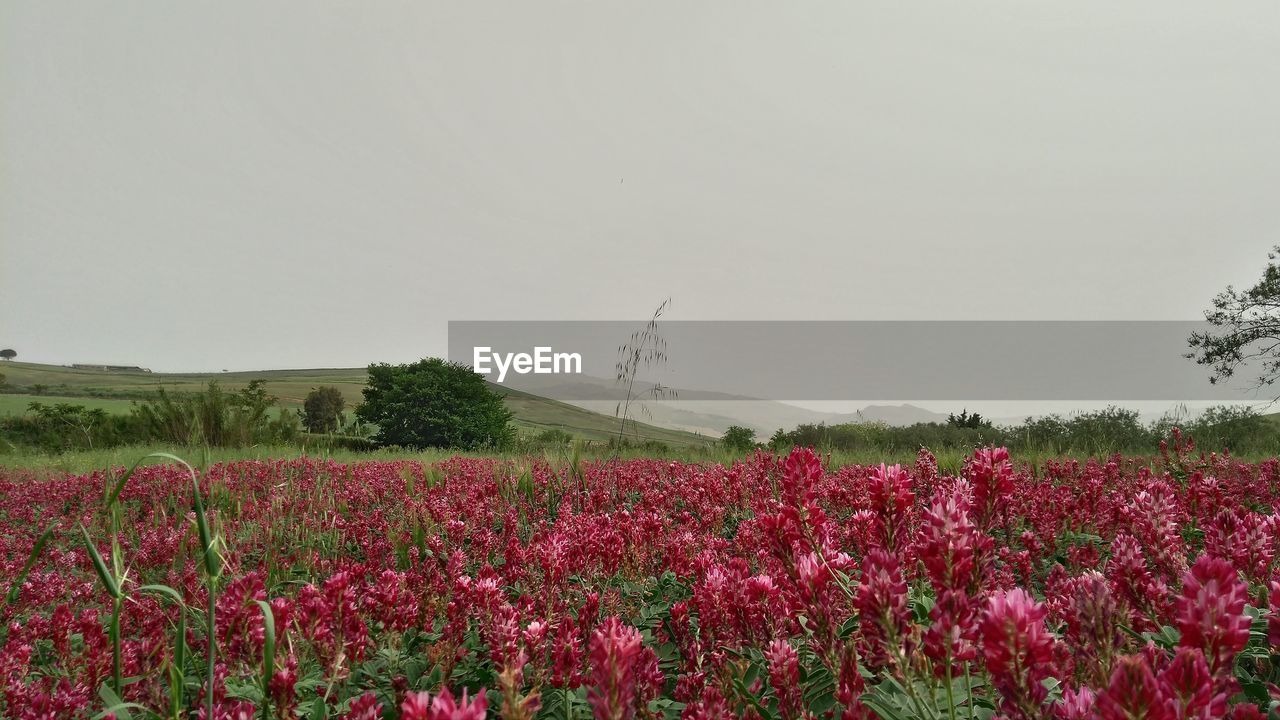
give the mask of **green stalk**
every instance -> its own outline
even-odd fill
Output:
[[[196,472],[190,464],[177,456],[167,453],[154,453],[146,457],[156,457],[173,461],[185,467],[191,478],[195,516],[205,572],[208,596],[206,628],[208,646],[205,683],[206,691],[206,718],[214,718],[214,693],[216,662],[216,587],[222,571],[222,563],[223,559],[218,550],[218,539],[213,535],[208,522]]]
[[[182,597],[176,590],[164,585],[145,585],[138,588],[138,592],[166,596],[174,602],[178,609],[178,618],[176,624],[176,635],[172,660],[169,668],[170,684],[169,688],[170,704],[170,716],[175,720],[179,720],[183,715],[183,701],[185,689],[186,635],[186,615],[187,609]]]
[[[973,692],[972,681],[968,661],[965,664],[965,681],[967,700],[969,704],[970,712],[972,716],[973,708]]]
[[[208,644],[206,675],[206,718],[214,718],[214,695],[216,644],[216,601],[215,590],[211,580],[208,589],[208,602],[206,627]]]
[[[952,671],[950,653],[948,652],[946,660],[947,664],[946,677],[949,713],[951,720],[956,720],[956,708],[952,684]]]
[[[264,627],[264,640],[263,663],[261,680],[262,688],[262,720],[270,720],[270,683],[275,669],[275,655],[276,635],[273,610],[267,601],[259,600],[255,602],[260,606],[263,615]]]
[[[124,594],[121,588],[121,579],[110,571],[84,526],[80,525],[83,542],[100,581],[112,599],[113,609],[109,626],[109,638],[112,645],[113,665],[113,691],[119,696],[122,688],[120,614]],[[113,566],[118,560],[118,550],[113,558]]]
[[[206,696],[206,717],[213,718],[216,650],[216,583],[221,571],[221,559],[217,552],[214,539],[208,523],[195,471],[188,466],[192,481],[196,522],[203,553],[203,558],[206,574],[208,601],[206,627],[208,647],[207,657]]]
[[[113,602],[113,608],[110,623],[110,639],[112,643],[113,677],[113,689],[117,695],[121,695],[123,686],[122,661],[121,651],[122,647],[120,627],[120,619],[122,607],[122,597],[114,597]]]

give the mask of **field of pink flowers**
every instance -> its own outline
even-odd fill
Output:
[[[458,458],[427,468],[416,463],[234,462],[195,472],[176,464],[58,477],[0,470],[0,683],[0,715],[6,718],[403,718],[407,720],[739,718],[797,720],[804,718],[1266,718],[1280,695],[1279,461],[1242,464],[1225,455],[1199,454],[1177,438],[1157,456],[1018,466],[999,447],[979,451],[949,474],[924,450],[913,467],[851,466],[830,470],[808,449],[777,457],[762,454],[729,467],[650,460],[555,464]]]

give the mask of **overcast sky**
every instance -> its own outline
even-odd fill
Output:
[[[138,364],[165,371],[352,365],[444,354],[449,319],[640,319],[668,295],[680,319],[1195,319],[1222,286],[1256,281],[1280,225],[1280,2],[1254,2],[667,2],[74,2],[7,0],[0,6],[0,343],[32,361]]]

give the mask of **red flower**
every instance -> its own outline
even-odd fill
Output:
[[[1062,698],[1054,707],[1053,714],[1054,720],[1093,720],[1096,701],[1095,693],[1088,688],[1080,688],[1076,690],[1068,689],[1064,690]]]
[[[978,524],[982,527],[989,527],[999,512],[1006,507],[1009,497],[1013,490],[1014,473],[1007,448],[979,448],[966,462],[963,472],[964,478],[973,486],[973,506]]]
[[[589,648],[593,686],[588,693],[588,699],[597,720],[629,720],[634,716],[637,697],[637,685],[642,681],[642,669],[643,647],[641,633],[633,627],[624,624],[615,616],[611,616],[593,633]]]
[[[795,720],[802,716],[803,700],[803,689],[800,683],[799,656],[795,649],[783,639],[774,639],[764,654],[768,664],[770,683],[778,700],[778,709],[783,720]]]
[[[401,720],[486,720],[487,700],[482,692],[473,699],[469,699],[466,690],[457,702],[449,689],[445,688],[433,699],[428,692],[408,693],[401,707]]]
[[[367,692],[352,701],[349,712],[344,716],[345,720],[379,720],[382,716],[382,707],[380,703],[372,692]]]
[[[980,623],[986,667],[1002,697],[1001,709],[1012,718],[1038,718],[1047,693],[1041,681],[1052,676],[1054,671],[1055,641],[1043,624],[1048,610],[1020,588],[993,595]]]
[[[879,549],[873,549],[863,560],[861,581],[855,593],[854,603],[859,612],[859,626],[866,645],[866,663],[872,666],[883,666],[891,663],[905,640],[911,617],[907,602],[907,586],[902,574],[899,559]]]
[[[898,548],[901,536],[905,532],[909,516],[915,497],[911,489],[911,482],[909,473],[899,465],[889,466],[883,464],[872,470],[868,477],[870,502],[873,510],[876,514],[876,523],[877,539],[884,549],[891,552]]]
[[[1248,597],[1247,586],[1240,580],[1234,567],[1228,561],[1206,555],[1199,558],[1183,578],[1183,590],[1176,604],[1175,623],[1181,634],[1180,646],[1201,649],[1213,674],[1229,673],[1234,658],[1248,643],[1251,620],[1244,612]]]
[[[1169,664],[1162,669],[1158,678],[1161,690],[1163,715],[1173,720],[1184,718],[1219,718],[1225,715],[1227,708],[1227,696],[1225,692],[1216,690],[1203,654],[1200,650],[1181,647]]]
[[[1141,656],[1127,656],[1118,661],[1113,671],[1109,687],[1099,695],[1097,711],[1101,720],[1156,720],[1161,710],[1161,695],[1159,685],[1146,658]]]

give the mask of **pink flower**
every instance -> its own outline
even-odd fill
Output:
[[[1139,718],[1155,720],[1160,712],[1160,690],[1159,685],[1146,658],[1141,656],[1127,656],[1118,661],[1113,671],[1109,687],[1098,696],[1097,710],[1101,720],[1134,720]]]
[[[1041,681],[1054,675],[1055,640],[1043,624],[1048,610],[1020,588],[993,595],[980,623],[986,667],[1002,696],[1001,709],[1012,718],[1038,718],[1047,693]]]
[[[872,508],[876,515],[876,529],[879,543],[888,551],[893,552],[898,546],[899,540],[905,531],[915,496],[911,489],[911,482],[909,473],[899,465],[889,466],[882,464],[877,468],[873,469],[868,477],[868,489]]]
[[[962,590],[944,590],[938,596],[930,613],[930,624],[923,636],[923,650],[926,656],[934,662],[936,675],[943,676],[950,670],[953,677],[964,672],[964,664],[975,659],[977,655],[978,623],[978,605]]]
[[[408,693],[401,707],[401,720],[486,720],[487,700],[483,693],[470,700],[465,690],[458,702],[449,690],[445,688],[433,699],[428,692]]]
[[[1181,634],[1180,646],[1201,649],[1213,674],[1229,674],[1233,659],[1248,643],[1251,620],[1244,612],[1248,597],[1247,586],[1240,580],[1234,567],[1228,561],[1206,555],[1199,558],[1183,578],[1183,590],[1176,604],[1175,623]]]
[[[784,503],[794,506],[802,505],[815,496],[815,487],[821,480],[825,474],[821,461],[810,448],[794,448],[784,462],[783,475],[781,485]]]
[[[345,720],[379,720],[382,716],[382,707],[380,703],[372,692],[367,692],[352,701],[349,712],[344,716]]]
[[[1064,639],[1083,668],[1085,677],[1091,683],[1105,684],[1110,676],[1111,661],[1123,644],[1122,625],[1126,619],[1114,597],[1110,585],[1102,575],[1095,571],[1089,571],[1079,576],[1062,581],[1055,595],[1060,605],[1058,612],[1065,622]]]
[[[952,590],[963,590],[972,595],[978,591],[983,582],[994,545],[992,539],[980,531],[970,519],[969,486],[963,481],[958,481],[949,491],[940,492],[923,516],[916,547],[916,552],[925,566],[926,573],[935,591]]]
[[[1238,704],[1232,708],[1231,712],[1226,717],[1230,720],[1266,720],[1266,715],[1254,705],[1246,704]]]
[[[633,627],[624,624],[615,616],[610,616],[593,634],[589,647],[593,686],[587,694],[596,720],[630,720],[635,714],[637,677],[643,648],[641,633]]]
[[[1139,544],[1132,536],[1122,533],[1112,542],[1112,554],[1105,567],[1105,574],[1113,584],[1117,596],[1125,602],[1129,609],[1130,622],[1135,629],[1144,630],[1156,629],[1152,619],[1164,608],[1168,591],[1163,583],[1153,578]]]
[[[1172,720],[1183,718],[1216,718],[1225,716],[1227,708],[1227,693],[1215,689],[1204,655],[1200,650],[1180,647],[1171,662],[1160,671],[1158,678],[1161,694],[1162,713]]]
[[[1069,689],[1064,690],[1061,700],[1054,706],[1053,715],[1053,720],[1093,720],[1096,701],[1094,692],[1088,688],[1080,688],[1075,690]]]
[[[795,720],[802,716],[803,700],[802,688],[800,684],[799,657],[795,649],[786,640],[774,639],[764,653],[768,666],[770,683],[778,700],[778,709],[783,720]]]
[[[1280,581],[1271,581],[1269,588],[1269,607],[1270,611],[1268,619],[1268,636],[1269,644],[1274,648],[1280,647]]]
[[[897,558],[879,549],[874,549],[863,559],[861,581],[855,593],[854,603],[860,614],[859,626],[867,648],[867,665],[882,666],[892,662],[897,652],[901,650],[911,618],[907,602],[907,587],[902,575],[900,563]]]
[[[1007,448],[979,448],[966,462],[963,472],[964,478],[973,486],[973,506],[979,526],[986,528],[993,522],[997,514],[1006,507],[1013,488],[1014,473]]]

